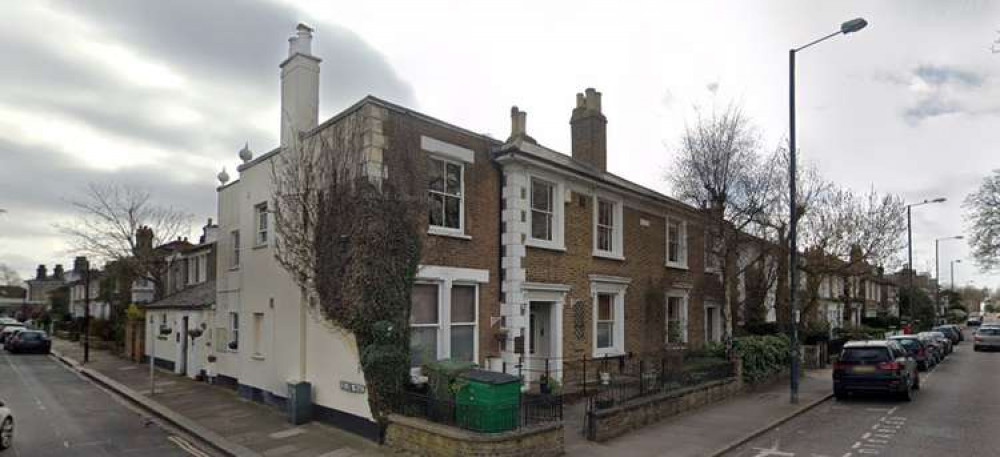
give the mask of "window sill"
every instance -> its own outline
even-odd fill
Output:
[[[233,266],[228,269],[230,271],[237,271],[241,268],[240,267],[238,264],[237,266]]]
[[[263,355],[259,354],[254,354],[249,357],[253,360],[256,360],[261,361],[265,360],[265,357]]]
[[[624,261],[625,257],[619,253],[615,253],[603,251],[598,251],[596,250],[592,252],[592,256],[595,257],[613,260]]]
[[[268,243],[263,243],[261,244],[256,244],[253,246],[252,247],[253,250],[256,250],[266,248],[268,247]]]
[[[615,348],[610,348],[606,349],[595,349],[593,353],[593,358],[604,357],[614,357],[625,356],[626,352],[622,350]]]
[[[168,339],[168,337],[164,336],[157,336],[156,338],[159,340],[163,341],[167,341]]]
[[[471,240],[472,237],[460,231],[449,229],[434,227],[433,226],[428,229],[428,234],[434,236],[439,236],[448,237],[465,240]]]
[[[566,252],[565,245],[556,243],[536,240],[529,238],[526,242],[526,246],[541,249],[560,252]]]
[[[689,268],[687,264],[669,262],[665,264],[665,267],[670,268],[684,270],[688,270]],[[708,272],[707,269],[706,272]]]

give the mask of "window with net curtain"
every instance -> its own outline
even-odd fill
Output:
[[[454,285],[451,290],[450,323],[450,355],[452,359],[475,362],[475,335],[476,313],[476,285]]]
[[[597,298],[598,303],[597,310],[598,314],[597,319],[597,337],[596,347],[599,349],[605,349],[614,347],[614,318],[614,295],[606,293],[598,293]]]
[[[439,286],[435,284],[414,284],[412,292],[410,320],[411,324],[411,337],[410,346],[411,366],[417,367],[437,359],[438,349],[437,344],[439,323],[438,308]]]

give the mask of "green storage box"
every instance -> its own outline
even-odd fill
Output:
[[[478,369],[472,369],[459,376],[462,385],[455,397],[457,407],[456,418],[459,426],[470,430],[487,433],[494,433],[512,430],[519,426],[521,387],[521,381],[518,377],[507,374]]]

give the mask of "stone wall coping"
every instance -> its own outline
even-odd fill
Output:
[[[685,396],[700,391],[733,383],[737,381],[735,377],[731,377],[725,379],[710,381],[694,386],[684,388],[664,393],[653,395],[630,401],[624,404],[618,405],[611,408],[595,411],[595,417],[602,418],[615,415],[627,411],[639,408],[648,404]]]
[[[523,438],[563,428],[563,421],[558,421],[531,426],[512,431],[493,433],[481,433],[436,423],[423,419],[395,414],[390,414],[388,418],[390,422],[418,429],[430,433],[461,441],[486,443],[506,441]]]

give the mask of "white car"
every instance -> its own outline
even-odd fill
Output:
[[[4,402],[0,399],[0,451],[7,449],[12,446],[13,442],[14,428],[14,418],[9,408],[5,406]]]

